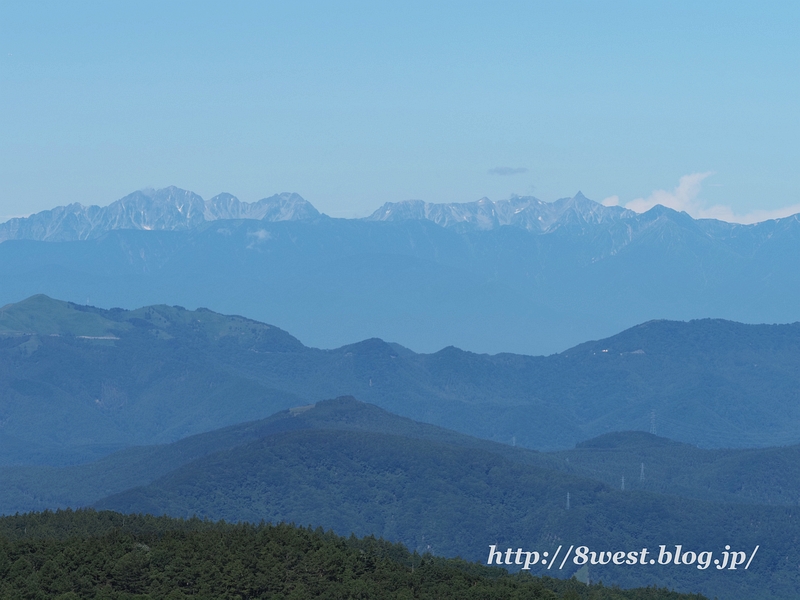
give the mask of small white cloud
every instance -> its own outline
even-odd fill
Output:
[[[605,198],[602,202],[602,205],[607,207],[618,206],[619,204],[619,197],[616,195]]]
[[[713,174],[712,171],[687,175],[680,178],[678,185],[673,191],[656,190],[646,198],[639,198],[627,203],[625,208],[641,213],[651,209],[657,205],[662,205],[676,210],[685,212],[696,219],[715,219],[733,223],[748,224],[785,217],[800,213],[800,204],[793,205],[776,209],[752,211],[743,215],[736,214],[730,206],[722,205],[714,205],[706,208],[698,198],[704,180]],[[607,200],[616,199],[615,195]]]
[[[493,175],[506,176],[527,173],[528,169],[523,167],[516,167],[499,166],[488,170],[488,174]]]

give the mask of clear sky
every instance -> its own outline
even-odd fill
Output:
[[[16,2],[0,0],[0,220],[74,202],[105,205],[139,188],[177,185],[208,198],[225,190],[248,202],[282,191],[296,191],[331,216],[365,216],[384,202],[415,198],[431,202],[459,202],[532,194],[547,202],[580,191],[592,199],[644,209],[659,200],[694,214],[747,221],[800,211],[800,2],[707,2],[337,2]]]

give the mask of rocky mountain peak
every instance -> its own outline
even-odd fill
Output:
[[[594,224],[633,217],[636,213],[619,207],[606,207],[585,197],[579,191],[574,197],[561,199],[548,203],[531,196],[512,196],[509,200],[493,201],[485,197],[474,202],[438,204],[414,200],[385,204],[371,215],[367,220],[397,221],[411,219],[425,219],[433,221],[442,227],[454,227],[460,230],[489,230],[504,226],[513,226],[536,232],[545,233],[567,223],[582,222]]]
[[[223,193],[207,200],[192,192],[171,186],[163,189],[145,189],[134,192],[104,207],[96,206],[85,206],[75,203],[34,214],[29,217],[13,219],[0,225],[0,242],[12,239],[29,239],[43,241],[72,241],[96,238],[109,231],[123,229],[174,231],[194,229],[205,222],[223,219],[252,219],[274,221],[306,219],[318,217],[320,213],[307,201],[296,193],[282,193],[251,203],[243,202],[231,194]]]

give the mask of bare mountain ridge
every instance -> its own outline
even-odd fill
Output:
[[[545,202],[531,196],[515,196],[507,200],[493,201],[487,198],[465,203],[430,203],[419,200],[386,203],[363,221],[425,220],[461,232],[493,230],[503,226],[521,228],[533,233],[583,233],[598,227],[613,238],[614,246],[623,245],[646,230],[658,230],[669,221],[680,220],[685,228],[692,229],[704,237],[717,240],[770,237],[772,230],[798,221],[798,215],[751,225],[740,225],[709,219],[696,220],[685,214],[660,206],[642,214],[618,206],[608,207],[591,200],[579,192],[574,197]],[[158,190],[149,189],[137,191],[105,207],[74,204],[58,207],[23,218],[12,219],[0,225],[0,242],[11,239],[25,239],[43,241],[70,241],[96,238],[109,231],[124,229],[175,231],[195,229],[206,222],[231,219],[249,219],[273,222],[316,218],[321,215],[314,206],[298,194],[285,192],[251,203],[241,201],[231,194],[223,193],[207,200],[192,192],[172,186]]]
[[[634,212],[620,207],[606,207],[585,197],[579,191],[574,197],[560,199],[550,203],[531,197],[514,196],[508,200],[492,201],[485,197],[475,202],[439,204],[413,200],[385,204],[366,219],[373,221],[397,221],[411,219],[426,219],[444,227],[454,227],[461,230],[488,230],[507,225],[518,227],[537,233],[546,233],[573,222],[582,222],[590,224],[603,224],[623,220],[635,219],[638,215]]]
[[[800,215],[749,225],[740,225],[709,219],[694,220],[688,215],[660,206],[641,214],[618,206],[608,207],[591,200],[579,192],[574,197],[545,202],[531,196],[514,196],[508,200],[492,201],[487,198],[465,203],[430,203],[419,200],[386,203],[363,221],[397,222],[411,220],[425,220],[460,233],[495,230],[504,226],[519,228],[535,234],[594,235],[602,249],[593,259],[614,254],[640,236],[670,237],[678,220],[682,235],[692,234],[708,240],[738,242],[745,240],[756,243],[770,237],[774,230],[795,225]],[[112,230],[186,231],[195,229],[210,221],[247,219],[271,222],[313,219],[322,216],[313,205],[298,194],[285,192],[251,203],[241,201],[231,194],[223,193],[207,200],[192,192],[172,186],[158,190],[147,189],[134,192],[104,207],[75,203],[40,212],[25,218],[16,218],[0,224],[0,242],[13,239],[44,241],[71,241],[95,239]]]
[[[800,217],[795,216],[748,225],[701,219],[659,205],[642,214],[600,205],[580,195],[551,203],[522,198],[449,205],[406,202],[389,205],[369,219],[333,219],[320,214],[300,197],[289,194],[247,205],[226,194],[208,201],[172,187],[161,192],[136,193],[106,208],[63,207],[0,226],[0,305],[40,293],[85,303],[132,308],[161,303],[208,307],[277,323],[313,345],[329,348],[376,336],[431,353],[448,344],[483,352],[553,353],[589,339],[598,339],[653,318],[685,320],[711,316],[752,323],[800,321]]]
[[[282,193],[251,203],[243,202],[231,194],[224,193],[207,200],[194,193],[171,186],[160,190],[143,190],[137,191],[105,207],[95,206],[86,206],[76,203],[40,212],[26,218],[16,218],[0,225],[0,242],[12,239],[27,239],[41,241],[76,241],[96,238],[109,231],[122,229],[176,231],[194,229],[209,221],[232,219],[251,219],[271,221],[297,220],[317,217],[320,213],[310,204],[296,193]]]
[[[107,206],[84,206],[78,203],[58,207],[23,218],[16,218],[0,225],[0,242],[11,239],[27,239],[41,241],[72,241],[96,238],[109,231],[124,229],[174,231],[194,229],[207,222],[230,219],[250,219],[272,221],[298,220],[319,217],[320,213],[311,204],[296,193],[277,194],[254,203],[243,202],[231,194],[223,193],[207,200],[192,192],[172,186],[159,190],[139,190]],[[572,225],[605,225],[638,218],[637,213],[618,207],[606,207],[587,198],[579,191],[574,197],[560,199],[550,203],[531,197],[513,197],[508,200],[492,201],[487,198],[465,203],[429,203],[418,200],[387,203],[364,220],[379,221],[427,220],[447,228],[453,228],[461,232],[496,229],[502,226],[518,227],[534,233],[547,233]]]

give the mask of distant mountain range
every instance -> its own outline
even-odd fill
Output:
[[[148,189],[135,192],[104,207],[83,205],[76,203],[40,212],[28,217],[14,218],[0,225],[0,242],[12,239],[24,239],[42,241],[72,241],[93,239],[113,230],[182,231],[197,228],[210,221],[247,219],[274,222],[279,221],[313,219],[321,215],[311,204],[295,193],[278,194],[254,203],[241,202],[231,194],[223,193],[207,200],[192,192],[173,187],[158,190]],[[449,227],[461,232],[494,229],[503,226],[513,226],[537,233],[548,233],[572,223],[607,224],[619,221],[635,220],[637,213],[617,207],[606,207],[587,199],[580,192],[573,198],[564,198],[549,204],[532,197],[514,197],[508,200],[494,202],[486,198],[468,203],[433,204],[417,200],[387,203],[364,220],[373,221],[429,220],[443,227]]]
[[[368,219],[333,219],[320,214],[298,195],[284,194],[247,205],[226,194],[207,201],[187,191],[172,189],[135,193],[105,208],[71,206],[0,224],[0,303],[15,302],[37,293],[103,306],[134,307],[164,303],[239,314],[279,325],[312,346],[331,348],[374,336],[431,353],[449,345],[480,352],[553,353],[590,339],[597,339],[655,318],[683,320],[712,317],[752,323],[800,321],[800,220],[795,216],[747,226],[699,219],[659,206],[643,214],[601,205],[580,195],[548,204],[531,198],[442,205],[412,201],[385,205]]]
[[[297,195],[283,194],[249,204],[224,194],[209,200],[176,188],[135,193],[104,208],[73,205],[0,224],[0,512],[88,505],[125,511],[241,520],[285,520],[401,540],[414,549],[483,560],[489,544],[547,547],[576,543],[603,550],[682,545],[695,551],[762,547],[751,572],[661,568],[645,572],[592,565],[588,576],[623,585],[655,584],[729,598],[794,598],[799,583],[796,552],[800,482],[794,467],[800,455],[800,322],[800,256],[799,216],[746,226],[692,218],[660,206],[641,214],[575,197],[548,204],[530,197],[460,204],[388,203],[366,219],[330,219]],[[733,321],[790,323],[781,325],[745,324]]]
[[[172,186],[161,190],[147,189],[136,191],[104,207],[83,205],[75,203],[0,223],[0,242],[13,239],[23,239],[43,241],[75,241],[95,238],[113,230],[181,231],[197,228],[210,221],[247,219],[271,222],[313,219],[322,216],[312,204],[295,193],[276,194],[253,203],[243,202],[231,194],[223,193],[207,200],[192,192]],[[604,227],[616,230],[612,252],[634,240],[654,219],[618,206],[607,207],[591,200],[579,192],[574,197],[545,202],[531,196],[513,196],[507,200],[493,201],[485,197],[473,202],[459,203],[432,203],[416,200],[386,203],[363,220],[397,222],[411,220],[424,220],[461,232],[494,230],[506,226],[523,229],[535,234],[550,234],[560,230],[576,233],[589,227]],[[711,238],[720,240],[741,237],[747,231],[768,230],[767,222],[750,225],[739,225],[711,219],[696,220],[698,228]],[[785,224],[798,221],[800,214],[775,221]],[[653,209],[656,218],[666,209],[660,206]]]
[[[442,426],[474,436],[536,449],[566,449],[589,438],[614,431],[655,429],[659,435],[708,448],[777,446],[800,443],[800,324],[774,326],[741,324],[717,320],[648,322],[604,340],[585,343],[548,358],[511,354],[479,355],[449,347],[433,354],[418,354],[397,344],[371,339],[332,350],[309,348],[284,330],[245,318],[159,305],[129,311],[96,309],[37,296],[0,310],[0,464],[67,464],[96,459],[124,447],[172,442],[192,434],[267,416],[279,410],[349,394],[406,417]]]

